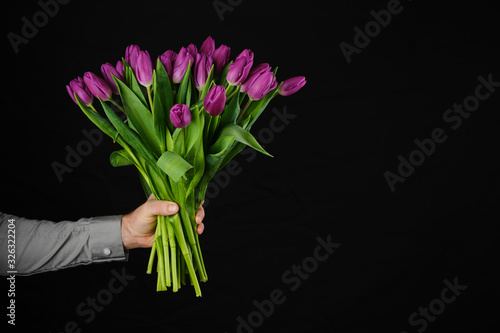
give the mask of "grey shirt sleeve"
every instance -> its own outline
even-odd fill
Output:
[[[128,252],[123,248],[121,229],[121,221],[122,215],[84,218],[74,222],[70,221],[53,222],[45,220],[32,220],[0,212],[0,275],[13,274],[8,272],[14,271],[18,275],[28,275],[99,262],[128,260]]]

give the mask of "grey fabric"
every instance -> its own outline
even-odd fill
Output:
[[[29,275],[99,262],[118,261],[127,260],[129,254],[123,247],[121,231],[121,215],[86,218],[75,221],[67,221],[55,222],[44,220],[32,220],[0,212],[0,275],[7,275],[9,271],[17,271],[16,275]],[[8,266],[8,259],[14,259],[9,254],[8,250],[13,250],[12,236],[9,236],[9,220],[13,221],[14,227],[10,227],[15,231],[15,267]],[[10,230],[10,235],[14,234]]]

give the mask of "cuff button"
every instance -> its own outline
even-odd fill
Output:
[[[108,248],[104,248],[103,250],[103,254],[107,256],[111,254],[111,250]]]

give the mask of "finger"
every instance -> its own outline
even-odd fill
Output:
[[[147,201],[156,200],[156,199],[153,193],[151,193],[147,200]]]
[[[200,207],[197,212],[195,216],[195,220],[197,224],[201,224],[205,216],[205,212],[203,207],[200,204]]]
[[[154,200],[146,202],[148,203],[148,212],[153,215],[158,215],[167,216],[172,215],[178,212],[179,208],[177,204],[173,202],[162,200]]]
[[[201,223],[197,226],[197,232],[200,236],[203,233],[204,229],[204,225],[205,224]]]

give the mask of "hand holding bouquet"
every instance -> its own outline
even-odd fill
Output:
[[[195,214],[203,199],[209,183],[215,174],[246,146],[270,156],[249,132],[252,126],[275,95],[287,96],[299,90],[306,82],[305,77],[294,77],[277,84],[276,73],[266,62],[254,67],[254,53],[246,48],[234,60],[230,61],[230,48],[224,44],[215,49],[215,41],[209,36],[199,48],[192,44],[181,48],[178,53],[169,50],[158,57],[154,69],[150,54],[136,45],[127,46],[124,58],[113,65],[107,62],[101,66],[102,78],[90,72],[71,81],[66,88],[72,99],[95,125],[123,148],[110,153],[110,162],[115,167],[133,165],[138,169],[141,183],[148,197],[152,192],[157,199],[173,201],[179,205],[179,212],[172,216],[158,216],[154,241],[147,269],[147,273],[152,273],[156,257],[157,291],[166,290],[170,286],[175,293],[186,281],[186,274],[195,290],[196,296],[201,296],[199,281],[207,281],[207,275],[196,230]]]

